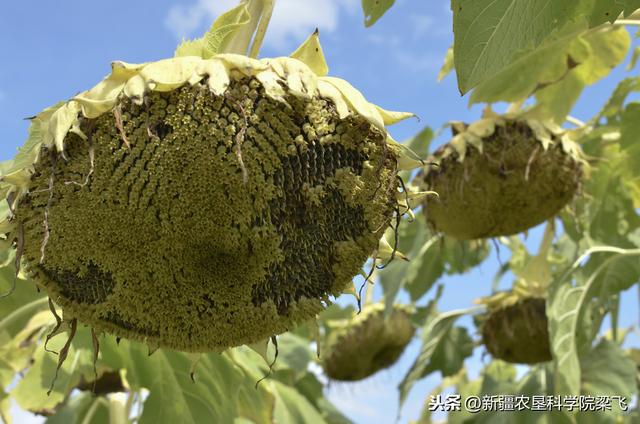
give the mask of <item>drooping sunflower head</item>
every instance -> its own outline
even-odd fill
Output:
[[[421,177],[423,189],[437,191],[439,198],[425,198],[423,203],[429,224],[435,229],[458,239],[486,238],[516,234],[541,223],[558,213],[574,196],[580,187],[586,163],[581,157],[579,146],[559,129],[534,120],[503,116],[484,118],[469,125],[457,122],[452,125],[454,136],[451,141],[436,151],[427,161],[436,165],[428,167]]]
[[[347,81],[315,74],[304,62],[291,58],[254,60],[241,55],[221,54],[208,59],[189,56],[136,65],[114,62],[111,74],[97,86],[44,111],[33,119],[29,139],[2,177],[2,192],[13,210],[1,226],[8,242],[15,245],[28,273],[70,317],[116,335],[145,341],[152,345],[188,351],[218,350],[270,337],[313,317],[349,284],[380,240],[397,208],[398,185],[395,174],[404,161],[402,150],[388,135],[384,125],[411,115],[385,111],[369,103]]]
[[[322,367],[329,378],[342,381],[357,381],[368,377],[383,369],[388,368],[396,362],[413,337],[415,330],[411,321],[409,310],[396,304],[388,317],[384,316],[384,304],[378,303],[364,308],[361,314],[356,316],[341,327],[332,331],[325,342],[321,356]]]
[[[544,297],[524,296],[501,292],[482,302],[488,305],[488,312],[479,318],[483,342],[487,350],[493,357],[508,362],[520,364],[534,364],[552,360],[546,310],[546,301]]]

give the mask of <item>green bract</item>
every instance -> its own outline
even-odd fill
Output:
[[[332,331],[323,347],[323,353],[321,357],[323,368],[328,377],[335,380],[348,381],[358,381],[370,376],[379,371],[389,367],[395,363],[411,340],[415,331],[411,321],[408,311],[396,304],[389,317],[384,318],[384,304],[378,303],[366,308],[358,315],[341,327]]]
[[[397,208],[397,170],[410,162],[387,133],[384,126],[411,115],[385,111],[367,102],[357,90],[341,79],[316,75],[305,63],[295,58],[255,59],[233,54],[219,54],[207,60],[191,55],[142,64],[112,63],[112,73],[95,87],[40,113],[32,121],[29,139],[14,160],[5,166],[0,189],[13,210],[0,228],[21,257],[27,273],[63,308],[65,319],[77,319],[98,329],[153,345],[188,351],[209,351],[259,341],[313,317],[329,302],[329,296],[339,296],[376,247]]]
[[[526,230],[543,222],[560,211],[573,197],[582,182],[584,161],[580,157],[579,147],[558,129],[550,129],[537,121],[502,117],[489,117],[467,126],[461,123],[453,124],[454,136],[451,141],[436,151],[427,161],[435,163],[425,171],[422,180],[425,189],[437,191],[439,198],[425,198],[423,203],[428,221],[435,229],[458,239],[470,239],[512,235]]]

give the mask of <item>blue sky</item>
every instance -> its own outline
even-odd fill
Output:
[[[0,19],[0,51],[4,52],[0,71],[0,160],[10,159],[26,138],[28,122],[22,119],[94,85],[108,73],[110,61],[145,62],[171,57],[179,38],[199,36],[210,24],[215,15],[237,2],[224,0],[152,0],[90,2],[75,0],[52,2],[25,0],[19,2],[4,2]],[[425,125],[438,128],[449,120],[471,121],[479,117],[480,107],[467,108],[467,97],[460,97],[452,74],[439,84],[435,79],[446,51],[452,40],[452,19],[448,1],[427,1],[397,0],[395,6],[372,28],[364,28],[360,0],[278,0],[273,20],[262,51],[262,57],[287,55],[318,26],[331,75],[346,79],[363,92],[369,100],[386,108],[416,112],[421,120],[408,120],[390,129],[396,139],[402,140],[416,133]],[[396,416],[397,400],[396,386],[417,354],[419,343],[414,342],[399,363],[391,369],[355,385],[333,385],[327,395],[344,411],[358,423],[393,422]],[[470,273],[443,279],[446,288],[441,307],[446,310],[470,306],[473,299],[489,293],[491,280],[499,264],[493,252],[482,266]],[[608,78],[587,90],[571,115],[585,120],[595,113],[625,72],[619,68]],[[439,380],[438,374],[417,384],[402,411],[401,423],[418,417],[424,397]],[[638,312],[634,295],[628,294],[624,300],[621,326],[637,322]],[[475,373],[481,365],[480,350],[468,364]],[[528,245],[536,246],[541,233],[539,229],[530,232]],[[29,422],[30,418],[21,414],[17,422]],[[439,143],[446,141],[444,135],[437,139]]]

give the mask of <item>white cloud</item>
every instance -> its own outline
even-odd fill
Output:
[[[323,32],[332,32],[336,29],[340,13],[344,10],[350,13],[356,12],[359,7],[359,0],[278,0],[276,4],[265,40],[265,44],[278,49],[297,45],[304,39],[317,27]],[[212,22],[217,16],[238,4],[238,0],[197,0],[194,4],[188,6],[178,5],[171,8],[166,19],[166,25],[179,39],[197,36],[194,32],[202,26],[203,22]]]

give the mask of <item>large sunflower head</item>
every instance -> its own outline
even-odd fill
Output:
[[[386,111],[371,104],[345,80],[324,76],[311,62],[289,57],[259,60],[236,54],[218,54],[211,57],[185,56],[141,64],[113,63],[111,74],[96,86],[43,111],[32,119],[29,138],[14,160],[4,165],[1,190],[12,210],[0,227],[7,243],[14,245],[27,273],[62,307],[66,318],[77,319],[97,329],[163,347],[189,351],[219,350],[276,335],[314,316],[343,291],[377,245],[393,215],[398,212],[396,171],[410,162],[384,126],[411,115]]]

